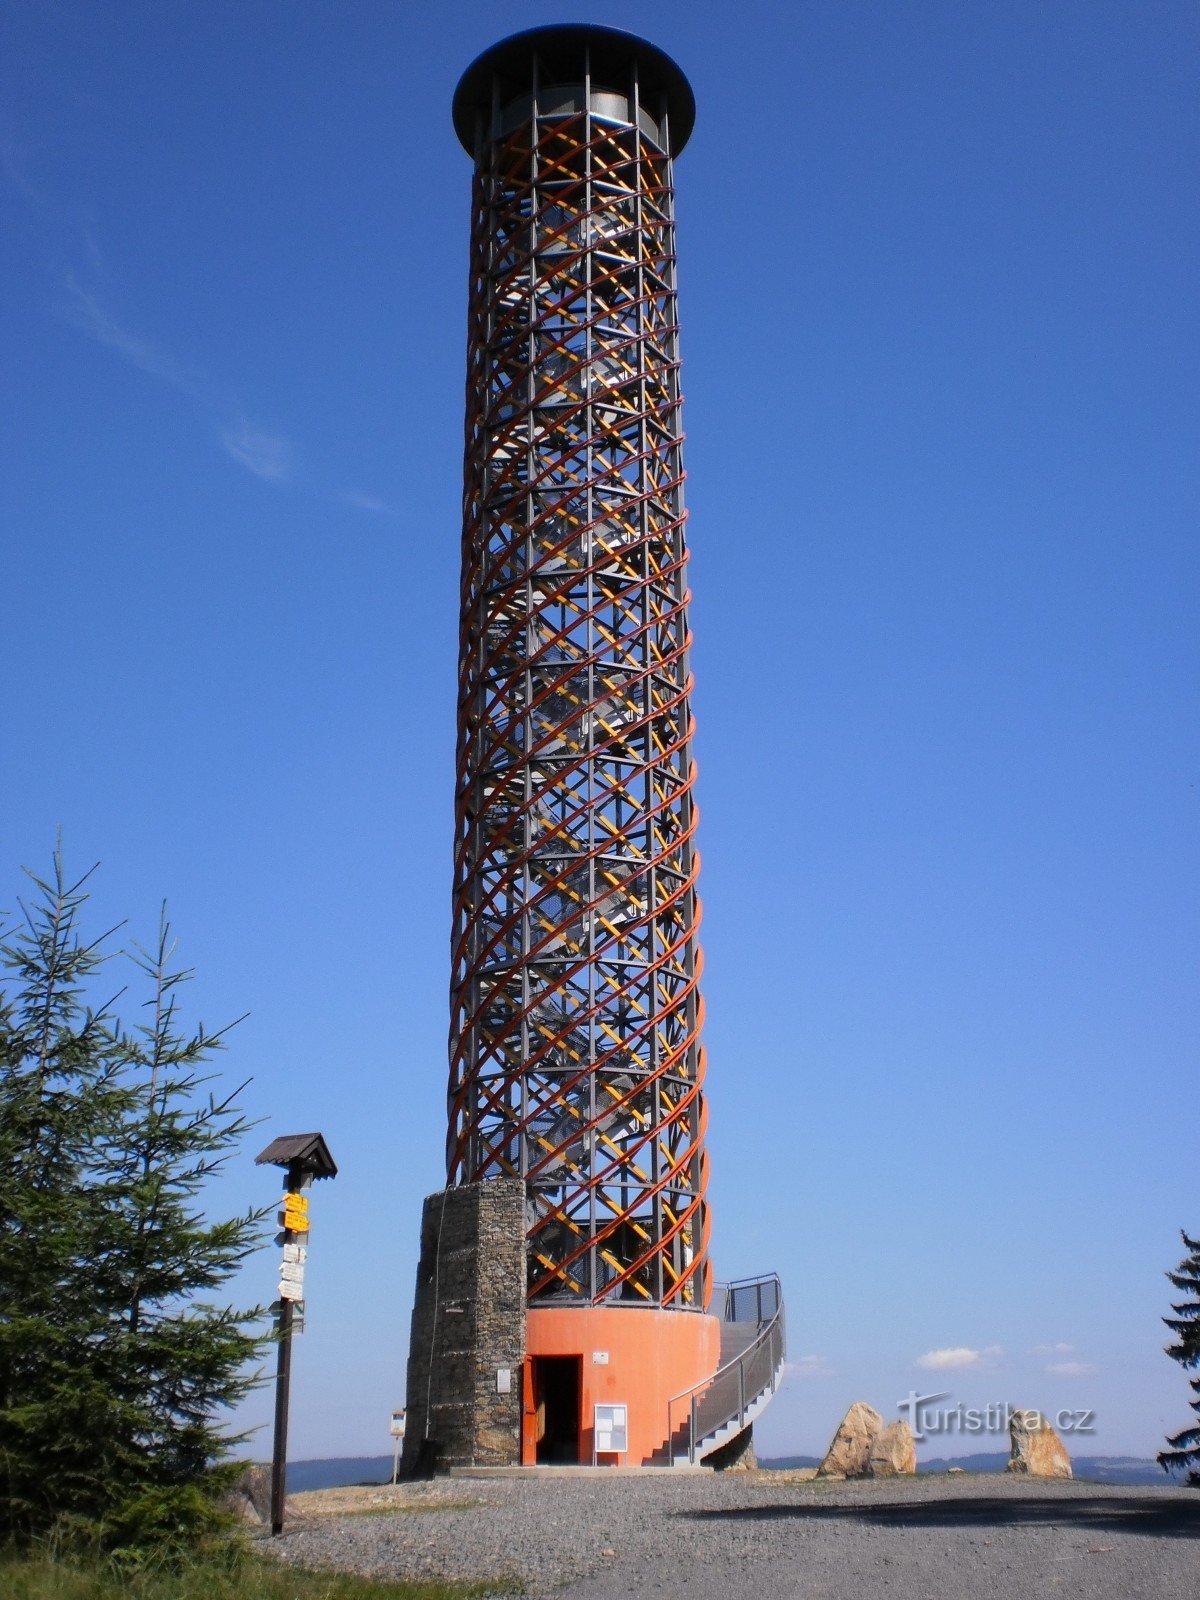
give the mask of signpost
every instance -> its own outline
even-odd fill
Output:
[[[310,1227],[307,1191],[315,1178],[333,1178],[338,1171],[321,1133],[277,1137],[256,1159],[256,1164],[272,1164],[285,1169],[285,1191],[279,1216],[281,1230],[277,1240],[283,1246],[279,1269],[277,1312],[277,1369],[274,1438],[271,1484],[271,1529],[273,1537],[282,1533],[286,1495],[286,1456],[290,1393],[292,1334],[303,1326],[304,1280]]]

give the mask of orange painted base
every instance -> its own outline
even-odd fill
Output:
[[[527,1314],[527,1359],[523,1375],[525,1394],[522,1439],[522,1464],[532,1465],[538,1460],[538,1358],[570,1357],[579,1359],[578,1462],[592,1463],[596,1404],[625,1404],[628,1416],[628,1451],[622,1456],[600,1455],[599,1464],[646,1465],[667,1463],[668,1400],[713,1374],[719,1365],[720,1325],[716,1317],[698,1313],[626,1307],[568,1307],[539,1309],[531,1304]]]

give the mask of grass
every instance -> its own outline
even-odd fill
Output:
[[[507,1591],[495,1582],[467,1584],[432,1581],[384,1580],[282,1567],[249,1555],[226,1554],[207,1559],[192,1557],[171,1563],[154,1561],[138,1567],[102,1560],[9,1553],[0,1557],[0,1592],[6,1600],[478,1600]]]

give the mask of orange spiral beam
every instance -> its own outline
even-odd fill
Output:
[[[470,282],[447,1173],[450,1184],[520,1175],[527,1185],[530,1299],[584,1305],[618,1302],[703,1311],[708,1299],[704,1074],[688,629],[672,169],[668,98],[640,92],[636,61],[619,84],[580,46],[579,66],[552,74],[531,54],[525,80],[484,85],[491,111],[460,132],[475,155]]]

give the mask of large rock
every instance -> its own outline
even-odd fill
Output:
[[[718,1471],[734,1471],[757,1470],[759,1465],[754,1447],[752,1425],[744,1429],[707,1457],[705,1464]]]
[[[271,1508],[271,1469],[264,1464],[248,1465],[221,1498],[221,1506],[240,1520],[250,1525],[269,1524]]]
[[[908,1422],[898,1419],[886,1427],[872,1440],[867,1465],[867,1474],[873,1478],[883,1478],[915,1473],[917,1464],[914,1437]]]
[[[817,1470],[817,1477],[857,1477],[866,1475],[873,1443],[884,1430],[883,1418],[875,1409],[863,1402],[855,1402],[850,1407],[838,1428],[823,1460]]]
[[[1009,1421],[1011,1455],[1006,1471],[1041,1477],[1069,1478],[1073,1476],[1069,1454],[1051,1424],[1038,1411],[1013,1409]]]

